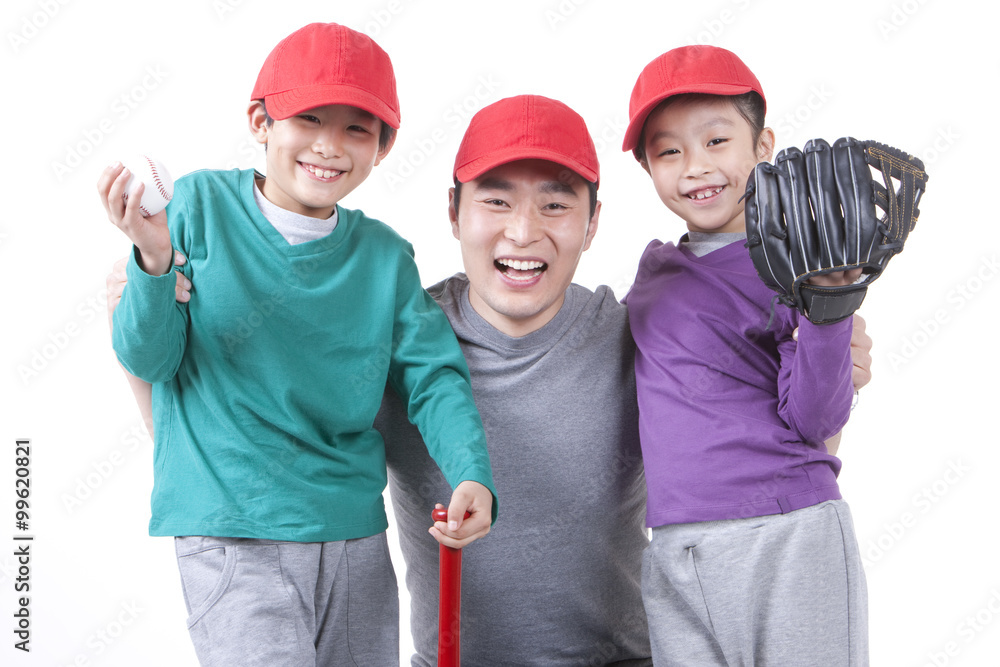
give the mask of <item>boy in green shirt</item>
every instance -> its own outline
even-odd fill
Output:
[[[192,639],[202,664],[281,665],[324,664],[395,664],[398,656],[398,596],[384,536],[387,522],[381,495],[387,481],[382,439],[372,427],[387,379],[400,396],[453,489],[448,522],[432,530],[441,542],[461,546],[486,533],[496,515],[495,495],[481,422],[472,399],[467,367],[446,317],[421,287],[411,246],[385,225],[337,203],[363,181],[391,148],[400,117],[390,58],[369,37],[335,24],[310,24],[286,38],[270,53],[259,75],[248,111],[251,133],[267,147],[267,175],[246,171],[199,171],[178,180],[167,211],[144,219],[137,210],[141,192],[122,203],[128,173],[117,163],[103,173],[98,188],[110,220],[134,241],[127,284],[113,321],[113,345],[125,370],[153,384],[155,440],[151,535],[175,535]],[[171,260],[176,249],[188,257],[182,272],[204,292],[185,303],[176,303]]]

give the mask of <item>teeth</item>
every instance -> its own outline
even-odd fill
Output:
[[[312,165],[305,165],[308,171],[319,177],[324,178],[330,178],[341,173],[341,171],[333,170],[326,170],[316,167]]]
[[[500,264],[516,270],[528,270],[539,269],[543,267],[545,263],[538,261],[526,261],[507,259],[500,259],[496,261]]]
[[[701,191],[695,194],[689,194],[688,197],[694,199],[703,199],[717,194],[722,191],[723,187],[720,187],[709,190]]]

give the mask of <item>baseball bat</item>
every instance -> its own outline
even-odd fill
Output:
[[[440,544],[439,553],[439,620],[438,667],[460,667],[461,586],[462,550]],[[432,520],[448,522],[447,509],[433,509]],[[469,519],[470,513],[466,512],[464,518]]]

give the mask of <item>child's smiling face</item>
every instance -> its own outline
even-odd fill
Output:
[[[356,107],[340,104],[328,105],[307,110],[269,125],[265,121],[263,106],[255,102],[249,109],[250,128],[257,140],[267,145],[267,172],[262,191],[268,200],[284,209],[312,217],[325,218],[331,216],[337,203],[364,181],[391,148],[391,144],[383,148],[378,145],[382,121],[370,113]]]
[[[666,206],[684,220],[690,231],[725,233],[745,231],[744,207],[741,201],[750,172],[759,161],[770,160],[774,142],[773,132],[766,127],[755,145],[751,127],[730,100],[723,96],[713,97],[700,97],[672,100],[650,114],[645,122],[644,137],[645,160],[641,163],[652,177],[655,189]]]

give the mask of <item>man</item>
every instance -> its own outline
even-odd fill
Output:
[[[645,616],[639,591],[641,555],[648,542],[644,526],[645,492],[638,435],[632,343],[625,309],[606,286],[593,292],[571,282],[579,260],[597,232],[600,204],[595,198],[600,174],[596,152],[583,119],[563,103],[538,96],[517,96],[489,105],[473,118],[457,154],[449,210],[453,234],[460,241],[465,271],[429,289],[452,323],[470,367],[474,397],[483,419],[502,515],[486,539],[469,548],[464,559],[461,644],[463,662],[475,665],[651,665]],[[436,665],[438,544],[427,535],[430,507],[448,497],[447,488],[395,394],[387,391],[376,426],[386,441],[392,499],[407,567],[407,585],[411,594],[411,627],[416,650],[412,665]]]

